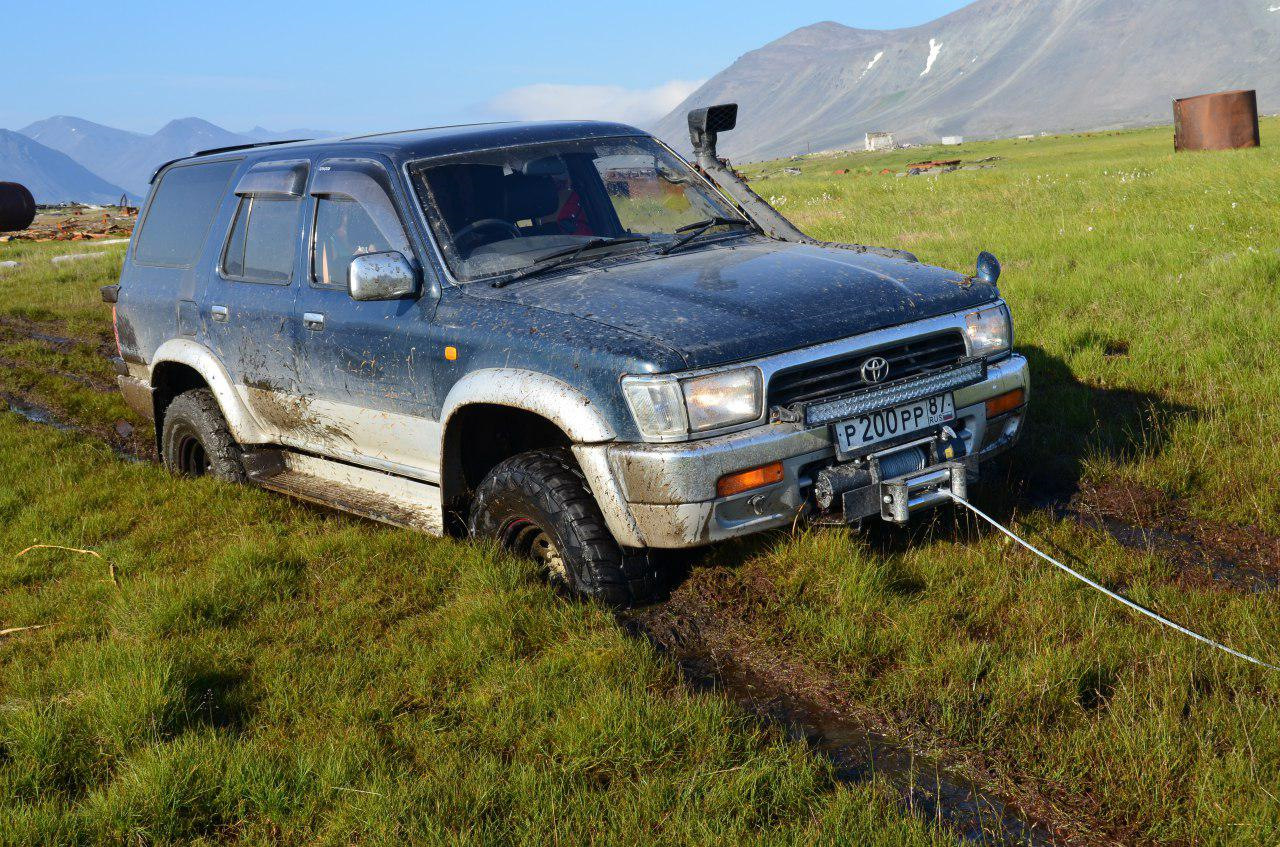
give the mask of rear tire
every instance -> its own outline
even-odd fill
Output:
[[[201,476],[206,474],[231,482],[244,483],[248,478],[242,462],[243,451],[232,436],[215,398],[209,389],[194,389],[181,394],[171,402],[165,411],[161,434],[160,453],[163,464],[173,473],[185,476]]]
[[[567,449],[546,449],[521,453],[498,464],[477,488],[470,512],[469,531],[473,537],[495,539],[513,553],[533,558],[539,564],[545,578],[557,589],[588,597],[617,608],[626,608],[652,599],[658,590],[658,572],[646,551],[624,551],[614,539],[578,465]]]

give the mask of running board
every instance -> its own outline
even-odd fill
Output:
[[[437,535],[443,535],[443,514],[440,490],[438,486],[382,472],[286,450],[262,450],[245,455],[245,464],[251,479],[264,488],[286,494],[299,499],[385,523]]]

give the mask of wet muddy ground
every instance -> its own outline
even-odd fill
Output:
[[[860,704],[831,673],[805,663],[804,656],[763,645],[750,634],[763,625],[746,594],[763,595],[777,591],[768,574],[754,568],[731,576],[727,566],[700,567],[681,577],[663,602],[620,614],[620,624],[630,633],[648,640],[677,663],[690,689],[721,693],[745,711],[805,742],[834,765],[837,779],[854,782],[876,779],[886,786],[905,812],[943,827],[968,841],[991,844],[1093,845],[1138,843],[1132,831],[1120,831],[1099,821],[1079,798],[1043,794],[1034,786],[996,772],[989,762],[962,753],[921,726],[906,730]],[[920,751],[948,750],[941,757]]]
[[[1086,486],[1065,504],[1055,504],[1052,509],[1058,518],[1073,520],[1106,533],[1123,547],[1157,555],[1176,566],[1179,581],[1189,586],[1218,588],[1243,592],[1257,592],[1275,589],[1280,581],[1280,538],[1254,528],[1233,526],[1197,521],[1177,502],[1155,490],[1135,485],[1104,484]]]
[[[886,786],[905,812],[943,827],[967,841],[1003,845],[1041,845],[1087,843],[1053,835],[1048,825],[1036,821],[967,773],[916,752],[909,743],[885,734],[864,718],[804,691],[820,681],[812,678],[799,684],[786,680],[775,665],[770,672],[759,669],[756,658],[723,642],[714,648],[703,635],[702,616],[680,609],[687,599],[681,599],[620,615],[620,624],[629,634],[646,639],[677,662],[683,679],[691,689],[725,696],[740,708],[763,721],[780,727],[792,738],[803,741],[833,764],[837,780],[863,783],[874,779]]]
[[[123,418],[107,421],[78,416],[58,402],[58,398],[46,397],[7,380],[8,387],[0,393],[0,398],[8,409],[36,423],[46,424],[62,430],[82,433],[106,442],[121,457],[132,460],[151,460],[155,458],[153,438],[145,428]],[[75,338],[43,323],[3,315],[0,319],[0,342],[36,342],[53,353],[62,354],[85,351],[107,364],[117,353],[110,341]],[[0,352],[0,367],[15,373],[20,370],[37,374],[102,395],[111,395],[118,391],[115,380],[106,374],[79,373],[70,365],[60,367],[36,364]]]

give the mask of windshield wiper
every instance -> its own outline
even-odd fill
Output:
[[[490,283],[495,288],[500,288],[522,279],[537,275],[569,263],[588,250],[629,243],[646,242],[650,240],[648,236],[628,236],[613,238],[594,238],[582,244],[565,248],[548,254],[532,265],[509,276]]]
[[[667,245],[659,251],[662,255],[666,255],[685,246],[703,234],[712,227],[733,225],[749,227],[753,227],[752,223],[746,219],[715,216],[680,227],[674,232],[687,234]]]

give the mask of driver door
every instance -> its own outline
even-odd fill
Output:
[[[435,469],[439,445],[438,404],[429,367],[432,362],[431,320],[436,302],[433,285],[420,286],[418,296],[396,300],[356,302],[348,294],[347,271],[353,257],[367,253],[400,252],[421,271],[396,201],[394,185],[383,163],[371,159],[347,158],[319,162],[309,190],[310,237],[307,269],[296,300],[298,376],[305,402],[295,446],[350,460],[426,477]]]

